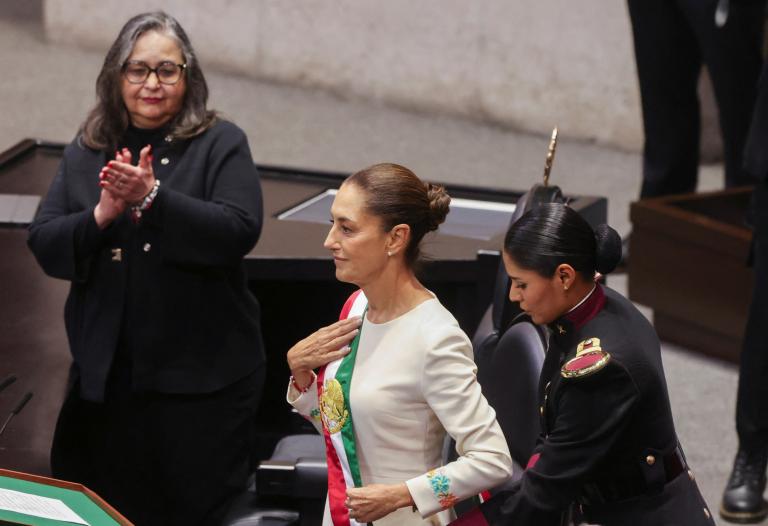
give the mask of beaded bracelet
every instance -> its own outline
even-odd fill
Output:
[[[134,222],[138,222],[142,216],[142,212],[148,210],[151,206],[158,193],[160,182],[159,180],[155,179],[155,183],[149,193],[145,196],[140,204],[131,206],[131,215]]]
[[[290,381],[294,388],[302,394],[308,392],[310,388],[317,378],[315,373],[311,370],[312,378],[309,384],[305,387],[301,387],[293,376],[290,377]]]

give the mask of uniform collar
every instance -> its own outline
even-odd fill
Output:
[[[598,314],[605,304],[605,295],[601,286],[597,283],[592,291],[578,304],[574,308],[550,324],[549,327],[556,340],[563,342],[569,339],[575,331],[579,329]]]
[[[589,321],[596,316],[598,312],[602,309],[605,303],[605,295],[601,285],[595,284],[593,290],[576,306],[570,311],[563,316],[573,324],[575,329],[579,329]]]

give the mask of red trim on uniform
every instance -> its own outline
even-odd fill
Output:
[[[525,469],[533,468],[536,464],[540,458],[541,454],[542,453],[534,453],[529,459]]]
[[[492,495],[489,490],[485,490],[480,493],[480,497],[482,502],[486,502],[491,499]]]
[[[600,284],[596,284],[595,288],[587,299],[575,309],[563,316],[573,324],[575,329],[579,329],[598,314],[605,304],[605,294]]]
[[[489,524],[479,507],[475,507],[464,514],[454,521],[449,524],[452,526],[489,526]]]

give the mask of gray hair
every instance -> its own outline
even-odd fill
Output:
[[[212,126],[217,120],[216,112],[208,110],[206,106],[208,95],[207,84],[188,36],[177,20],[171,16],[161,11],[140,14],[130,19],[123,27],[107,53],[96,83],[97,104],[91,111],[82,125],[80,130],[82,142],[90,148],[107,151],[114,151],[130,123],[130,119],[122,98],[121,87],[121,77],[124,64],[130,56],[139,37],[150,31],[157,31],[175,40],[181,49],[183,59],[186,64],[186,90],[181,110],[170,122],[171,134],[178,138],[188,138],[198,135]]]

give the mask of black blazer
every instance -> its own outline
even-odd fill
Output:
[[[36,220],[30,227],[28,243],[46,274],[72,282],[65,309],[65,324],[83,399],[102,401],[109,370],[118,348],[132,361],[131,377],[134,389],[176,393],[207,393],[225,387],[256,369],[264,360],[260,330],[258,304],[247,288],[243,259],[258,240],[262,224],[262,193],[245,134],[232,123],[221,121],[191,140],[174,139],[163,131],[128,130],[124,141],[138,160],[138,150],[146,144],[153,144],[153,170],[161,185],[155,200],[137,225],[125,214],[102,231],[97,227],[92,213],[99,199],[98,174],[109,158],[104,152],[91,150],[76,139],[68,147]]]

